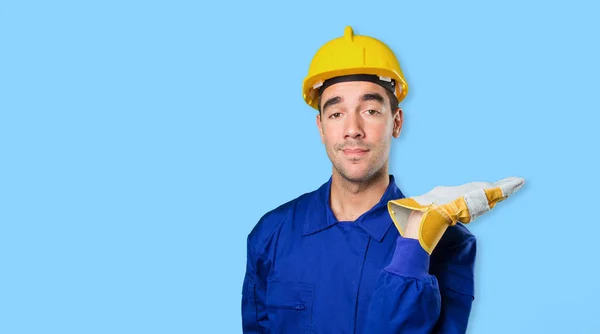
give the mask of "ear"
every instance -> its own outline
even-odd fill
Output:
[[[393,123],[393,134],[392,132],[393,137],[398,138],[400,134],[403,123],[403,111],[401,108],[397,108],[394,114]]]
[[[321,142],[324,143],[324,138],[322,125],[321,120],[321,113],[319,112],[316,116],[316,121],[319,132],[321,138]]]

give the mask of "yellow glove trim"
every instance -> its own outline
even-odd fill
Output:
[[[435,247],[439,242],[448,227],[455,225],[459,222],[467,224],[480,215],[488,209],[481,211],[481,206],[486,200],[490,211],[499,202],[505,200],[512,192],[505,194],[500,186],[487,188],[478,188],[478,184],[470,183],[472,190],[466,189],[463,195],[445,203],[434,203],[437,202],[444,202],[444,197],[440,195],[431,197],[437,199],[427,204],[422,204],[418,202],[412,197],[388,201],[388,212],[400,234],[404,237],[404,233],[408,218],[412,210],[423,212],[424,214],[421,219],[418,236],[419,242],[423,249],[431,254]],[[475,207],[480,212],[470,212],[467,201],[471,202],[471,208]],[[437,187],[438,191],[453,188],[451,187]],[[522,184],[522,180],[516,187],[514,191],[518,190]],[[482,191],[479,196],[477,191]],[[475,203],[480,203],[477,208]],[[422,195],[416,198],[424,198]]]

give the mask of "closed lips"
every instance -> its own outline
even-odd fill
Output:
[[[365,149],[353,148],[349,148],[347,149],[343,149],[344,152],[349,153],[360,153],[368,151]]]

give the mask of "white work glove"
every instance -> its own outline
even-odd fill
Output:
[[[406,229],[417,231],[414,237],[418,239],[423,249],[431,254],[448,227],[454,225],[459,221],[463,223],[469,223],[493,208],[497,203],[507,198],[521,188],[524,183],[524,179],[515,177],[509,177],[493,183],[485,182],[472,182],[457,186],[438,186],[425,194],[418,196],[388,201],[388,211],[396,227],[402,236],[406,237]],[[421,220],[416,220],[418,226],[407,226],[416,223],[414,219],[409,220],[409,216],[415,216],[414,211],[422,212]]]

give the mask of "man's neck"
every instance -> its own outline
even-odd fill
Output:
[[[361,215],[371,209],[374,205],[378,203],[385,192],[389,184],[389,176],[386,170],[384,169],[367,182],[361,183],[354,183],[344,178],[338,173],[333,172],[332,179],[330,201],[331,208],[334,214],[339,221],[354,221]]]

